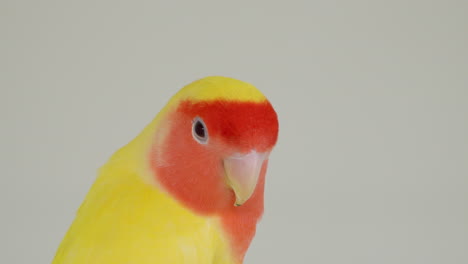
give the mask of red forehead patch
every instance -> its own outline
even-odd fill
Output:
[[[209,136],[218,138],[242,151],[248,151],[252,149],[261,152],[271,149],[275,145],[278,135],[278,122],[276,113],[271,105],[268,101],[260,102],[250,102],[232,101],[216,100],[218,101],[199,102],[193,103],[190,101],[185,101],[180,104],[177,112],[189,115],[191,118],[198,117],[202,118],[207,127]]]

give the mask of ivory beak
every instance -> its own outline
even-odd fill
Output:
[[[268,158],[268,153],[259,153],[255,151],[252,151],[247,154],[236,154],[224,159],[224,167],[228,184],[233,190],[236,197],[235,206],[239,206],[245,203],[252,195],[255,190],[264,161]]]

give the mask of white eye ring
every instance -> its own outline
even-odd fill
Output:
[[[208,131],[206,126],[202,119],[198,117],[195,117],[192,122],[192,135],[195,140],[199,143],[202,144],[206,144],[208,141]]]

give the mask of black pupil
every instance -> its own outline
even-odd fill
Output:
[[[205,128],[203,124],[199,121],[197,121],[194,128],[196,135],[202,138],[206,137],[205,136]]]

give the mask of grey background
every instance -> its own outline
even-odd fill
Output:
[[[225,75],[251,82],[261,89],[276,107],[281,126],[279,143],[271,158],[266,194],[266,211],[245,263],[468,263],[468,3],[464,1],[187,1],[10,1],[0,0],[1,171],[0,263],[50,263],[57,247],[94,179],[96,171],[114,151],[137,135],[180,87],[196,79],[209,75]]]

